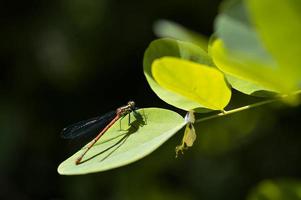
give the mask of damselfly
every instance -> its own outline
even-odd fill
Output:
[[[137,108],[134,101],[128,101],[127,105],[117,108],[116,111],[112,111],[100,117],[96,117],[73,124],[63,129],[61,135],[64,138],[69,139],[73,139],[81,136],[93,134],[98,133],[96,137],[88,144],[84,152],[77,158],[75,162],[76,164],[80,164],[84,156],[101,137],[118,119],[121,119],[127,115],[133,112],[134,115],[138,120],[141,119],[141,115],[137,112]],[[129,116],[129,124],[130,122],[130,114]]]

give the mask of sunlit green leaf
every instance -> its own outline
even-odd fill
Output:
[[[246,94],[251,95],[265,97],[272,97],[277,95],[277,93],[272,91],[269,91],[269,89],[263,87],[251,82],[244,79],[239,78],[235,76],[233,76],[229,74],[225,74],[226,77],[228,82],[230,83],[232,87]]]
[[[166,20],[158,20],[154,25],[154,30],[155,34],[159,37],[168,37],[173,38],[179,40],[191,42],[199,46],[204,50],[207,51],[208,41],[208,39],[204,36],[188,29],[174,22]]]
[[[296,90],[295,82],[287,77],[282,77],[282,71],[275,66],[264,63],[258,62],[254,60],[246,58],[243,53],[237,52],[231,52],[225,48],[223,41],[218,39],[212,44],[211,51],[215,64],[225,73],[243,80],[250,82],[254,85],[253,88],[248,88],[247,92],[253,92],[252,90],[256,91],[256,86],[261,88],[265,90],[283,93],[288,93]]]
[[[213,62],[206,52],[196,45],[190,43],[172,39],[159,39],[152,42],[147,49],[145,53],[143,63],[144,69],[144,73],[149,84],[151,88],[158,96],[160,98],[167,103],[184,110],[194,110],[200,112],[208,111],[208,109],[202,109],[200,104],[192,101],[183,96],[165,89],[160,86],[154,79],[151,71],[151,67],[154,60],[165,56],[169,56],[176,57],[192,61],[210,66],[214,66]]]
[[[288,93],[297,90],[300,79],[300,63],[297,68],[291,68],[289,62],[284,63],[280,63],[275,55],[269,46],[265,44],[262,35],[262,30],[258,29],[264,26],[264,30],[269,29],[269,26],[274,27],[273,31],[266,31],[266,37],[270,39],[278,35],[283,37],[275,39],[271,43],[281,51],[291,55],[289,49],[282,49],[281,44],[284,43],[288,46],[292,44],[286,40],[289,38],[292,42],[290,36],[285,38],[285,34],[279,33],[278,29],[282,31],[289,32],[286,25],[279,26],[279,23],[274,23],[277,18],[272,16],[280,14],[283,21],[287,20],[284,13],[279,10],[276,12],[266,12],[271,8],[278,9],[282,6],[274,7],[274,1],[271,1],[267,7],[267,1],[251,1],[249,7],[253,7],[253,15],[258,15],[257,18],[253,16],[249,16],[249,9],[245,4],[246,1],[240,0],[228,1],[223,8],[222,13],[217,16],[215,23],[216,36],[223,41],[224,56],[213,54],[215,63],[220,69],[226,73],[227,79],[234,88],[246,94],[269,96],[274,92],[283,93]],[[298,46],[298,42],[293,42],[296,50]],[[299,59],[297,55],[292,62]],[[261,27],[256,24],[261,22]],[[257,6],[262,8],[257,10]],[[294,37],[299,37],[299,33]],[[281,83],[278,82],[281,78]],[[258,19],[260,22],[256,22]]]
[[[84,174],[103,171],[129,164],[146,156],[159,147],[185,125],[184,119],[178,114],[172,111],[158,108],[147,108],[145,109],[140,109],[138,112],[143,116],[143,120],[135,120],[128,126],[128,119],[123,119],[121,123],[121,130],[119,121],[117,121],[89,151],[84,157],[81,164],[77,165],[76,166],[75,161],[82,152],[83,150],[79,151],[59,165],[58,170],[59,174],[68,175]],[[130,116],[133,121],[135,116]]]
[[[229,51],[234,52],[239,52],[249,59],[255,60],[258,62],[266,63],[270,65],[275,63],[272,57],[263,45],[258,34],[255,29],[250,22],[247,13],[245,6],[241,3],[243,2],[239,2],[229,7],[216,17],[215,22],[215,29],[217,37],[223,41],[225,46]]]
[[[247,200],[300,200],[301,198],[301,181],[289,179],[281,179],[279,180],[267,180],[263,181],[248,195]]]
[[[233,1],[225,1],[222,7],[222,12],[217,17],[215,21],[215,38],[211,39],[210,44],[210,52],[213,43],[216,38],[220,38],[223,42],[228,51],[233,52],[239,52],[242,57],[238,59],[242,60],[241,61],[245,58],[253,60],[260,63],[266,63],[269,65],[273,65],[273,59],[264,48],[261,43],[260,39],[254,28],[251,24],[244,5],[241,0],[237,0]],[[236,74],[230,74],[224,71],[228,80],[232,87],[246,94],[252,95],[256,95],[260,94],[262,96],[270,95],[272,93],[264,91],[271,90],[271,89],[255,83],[246,79],[240,75]]]
[[[273,56],[279,65],[282,71],[283,75],[288,77],[294,80],[297,85],[301,79],[301,45],[301,23],[300,25],[301,17],[301,10],[300,1],[296,0],[288,0],[284,1],[280,0],[263,0],[259,1],[255,0],[246,0],[248,8],[252,21],[255,25],[260,37],[268,50]]]
[[[164,57],[154,61],[152,67],[152,72],[153,76],[159,85],[171,91],[179,94],[201,105],[206,108],[214,110],[223,110],[225,106],[229,103],[231,96],[231,91],[224,79],[224,75],[219,71],[217,69],[193,62],[172,57]]]

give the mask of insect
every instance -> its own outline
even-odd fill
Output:
[[[62,130],[61,135],[63,138],[68,139],[72,139],[85,135],[89,135],[92,133],[98,133],[96,137],[90,142],[84,152],[76,159],[75,164],[77,165],[81,163],[81,161],[85,155],[102,136],[116,121],[123,118],[127,115],[133,112],[134,116],[139,120],[143,117],[137,112],[137,108],[134,101],[129,101],[127,104],[118,108],[114,111],[109,112],[104,115],[99,117],[95,117],[90,119],[78,122],[74,124],[68,126]],[[129,125],[130,123],[130,114],[129,116]]]

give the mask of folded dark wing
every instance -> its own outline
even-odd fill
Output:
[[[115,117],[116,113],[116,111],[112,111],[110,112],[105,114],[105,115],[99,117],[89,118],[91,119],[81,121],[70,125],[64,128],[61,133],[61,137],[67,139],[72,139],[77,138],[83,136],[88,137],[92,135],[95,135],[101,130]]]

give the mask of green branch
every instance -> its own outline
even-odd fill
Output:
[[[194,122],[197,123],[205,121],[216,118],[227,115],[231,114],[252,108],[258,107],[263,105],[273,103],[288,97],[292,95],[296,95],[301,94],[301,90],[299,90],[289,95],[282,95],[277,98],[273,99],[271,99],[263,101],[256,103],[241,107],[227,111],[224,111],[215,115],[210,116],[199,119]]]

